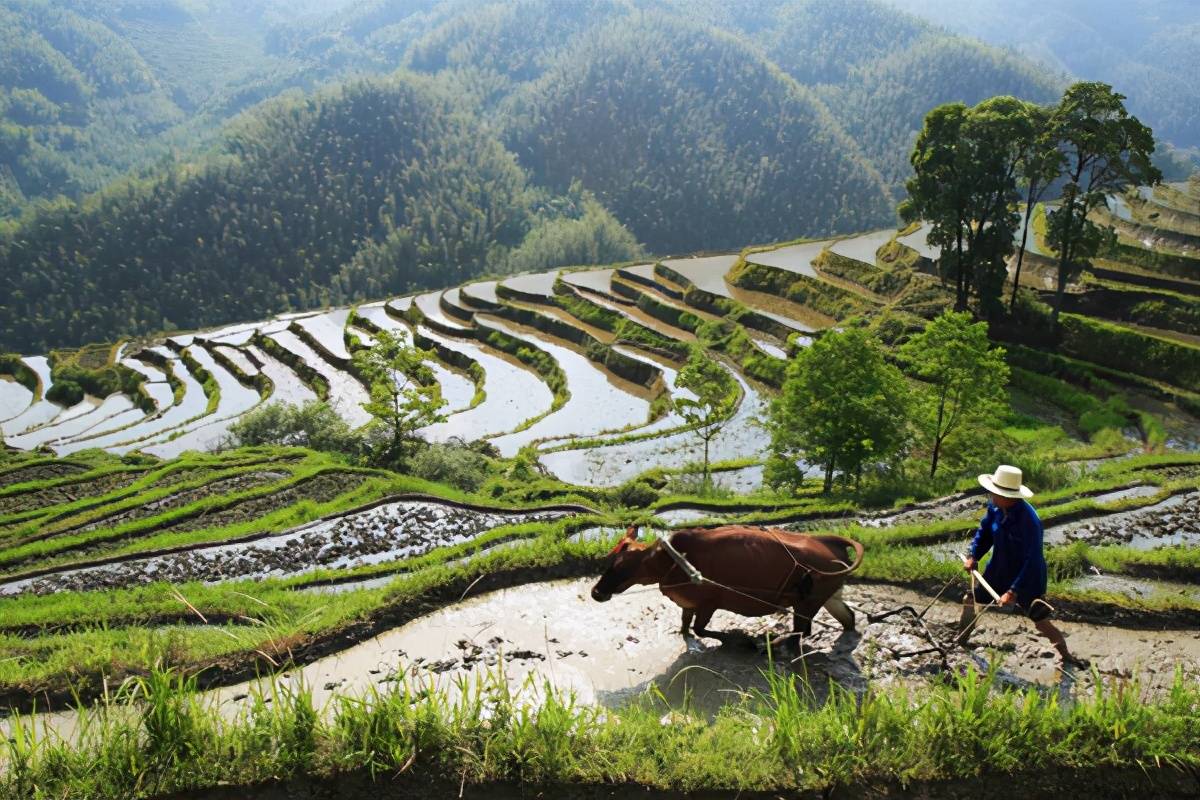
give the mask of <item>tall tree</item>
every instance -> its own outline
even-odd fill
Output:
[[[779,396],[772,402],[768,421],[773,458],[793,461],[800,459],[823,466],[825,493],[831,492],[836,470],[847,476],[860,476],[863,466],[882,461],[897,453],[907,441],[908,387],[900,371],[886,362],[880,342],[861,328],[829,332],[798,353],[789,366],[786,379]]]
[[[1015,310],[1020,278],[1033,211],[1051,185],[1061,174],[1064,158],[1052,134],[1051,124],[1054,108],[1028,103],[1025,110],[1029,120],[1031,139],[1018,162],[1018,175],[1025,196],[1023,212],[1022,234],[1019,244],[1013,280],[1013,287],[1009,307],[1010,313]]]
[[[973,287],[979,295],[983,310],[989,314],[998,307],[1005,274],[1005,260],[1011,249],[1018,218],[1012,207],[1016,200],[1016,175],[1021,157],[1031,144],[1031,129],[1023,101],[1006,96],[991,98],[970,109],[961,103],[946,104],[929,111],[912,153],[913,176],[907,181],[908,198],[900,205],[900,213],[908,222],[923,218],[932,225],[928,241],[943,248],[939,264],[944,278],[953,278],[956,288],[956,310],[965,311]]]
[[[406,445],[412,441],[417,430],[446,418],[439,411],[445,404],[438,385],[424,362],[429,354],[409,344],[403,333],[381,331],[375,334],[375,344],[368,349],[356,351],[353,357],[354,368],[369,382],[370,400],[362,405],[383,427],[387,433],[386,442],[376,449],[372,459],[379,463],[392,463],[404,458]]]
[[[1057,324],[1067,283],[1081,268],[1083,261],[1096,253],[1107,236],[1087,215],[1106,202],[1109,195],[1122,193],[1128,186],[1161,183],[1161,173],[1150,161],[1155,145],[1151,129],[1129,114],[1124,105],[1125,97],[1102,82],[1079,82],[1067,89],[1051,120],[1051,133],[1065,156],[1065,183],[1059,207],[1050,212],[1047,222],[1049,243],[1057,250],[1059,258],[1053,320]]]
[[[912,374],[923,382],[916,422],[931,450],[930,477],[936,475],[943,446],[947,439],[966,425],[994,418],[1006,402],[1005,388],[1009,373],[1003,349],[990,347],[986,322],[973,323],[969,314],[947,311],[927,324],[925,329],[900,347],[900,356],[908,364]]]
[[[710,443],[730,418],[737,400],[737,384],[729,371],[699,347],[693,347],[687,364],[679,371],[675,385],[692,393],[695,398],[681,397],[675,401],[676,409],[703,442],[704,449],[703,464],[703,484],[706,489],[710,486]]]

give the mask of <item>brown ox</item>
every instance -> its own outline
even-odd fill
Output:
[[[637,526],[630,526],[611,554],[611,564],[592,589],[592,598],[601,603],[635,585],[659,584],[660,591],[683,609],[681,633],[686,637],[691,626],[696,635],[724,639],[723,634],[706,629],[715,611],[722,608],[745,616],[763,616],[789,607],[793,612],[793,630],[804,637],[810,634],[812,618],[824,605],[846,630],[854,630],[854,615],[841,599],[841,590],[848,574],[862,564],[863,546],[858,542],[838,536],[810,536],[781,530],[742,526],[679,530],[671,536],[670,542],[703,577],[701,584],[694,583],[660,541],[647,545],[637,542]]]

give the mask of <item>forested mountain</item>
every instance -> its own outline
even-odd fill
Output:
[[[536,80],[512,98],[504,111],[510,144],[540,181],[560,191],[577,178],[657,253],[736,247],[739,242],[787,238],[799,229],[812,234],[853,230],[890,221],[893,205],[879,177],[818,100],[734,37],[653,15],[637,16],[601,26],[578,40]]]
[[[31,212],[0,239],[0,349],[36,350],[66,343],[257,317],[273,311],[379,296],[462,281],[502,262],[531,234],[529,267],[556,265],[556,239],[563,240],[562,259],[572,260],[581,251],[610,262],[635,257],[638,245],[610,216],[578,191],[557,199],[529,186],[513,156],[428,79],[399,76],[351,83],[308,98],[280,100],[238,122],[224,136],[219,153],[192,166],[171,169],[149,180],[128,180],[78,204],[63,202]]]
[[[1051,4],[1040,0],[973,0],[969,4],[953,0],[887,0],[891,5],[923,17],[950,30],[1013,49],[1058,71],[1090,80],[1104,80],[1128,97],[1128,109],[1153,128],[1157,136],[1182,148],[1200,148],[1200,51],[1200,4],[1192,0],[1057,0]]]
[[[0,0],[0,219],[0,348],[68,343],[179,325],[193,326],[429,285],[449,285],[475,274],[593,259],[617,260],[643,247],[653,253],[693,251],[888,225],[909,167],[907,157],[925,111],[937,103],[1007,94],[1048,101],[1060,87],[1058,78],[1009,52],[967,41],[874,0],[770,0],[734,4],[711,0],[495,0]],[[380,80],[336,88],[365,74]]]

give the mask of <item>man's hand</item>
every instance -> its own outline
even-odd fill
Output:
[[[1010,589],[1000,596],[1000,605],[1005,606],[1016,604],[1016,596],[1014,591]]]
[[[965,571],[970,572],[977,568],[977,559],[970,557],[964,558],[964,567]]]

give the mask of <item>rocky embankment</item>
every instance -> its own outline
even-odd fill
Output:
[[[522,522],[545,521],[568,515],[564,510],[521,513],[476,511],[432,502],[401,502],[330,520],[319,521],[290,532],[257,541],[219,545],[187,552],[63,572],[0,587],[0,594],[28,593],[45,594],[66,590],[75,591],[120,588],[162,581],[177,583],[192,581],[217,582],[238,579],[257,579],[294,575],[321,568],[342,569],[418,556],[438,548],[464,543],[500,526]]]

